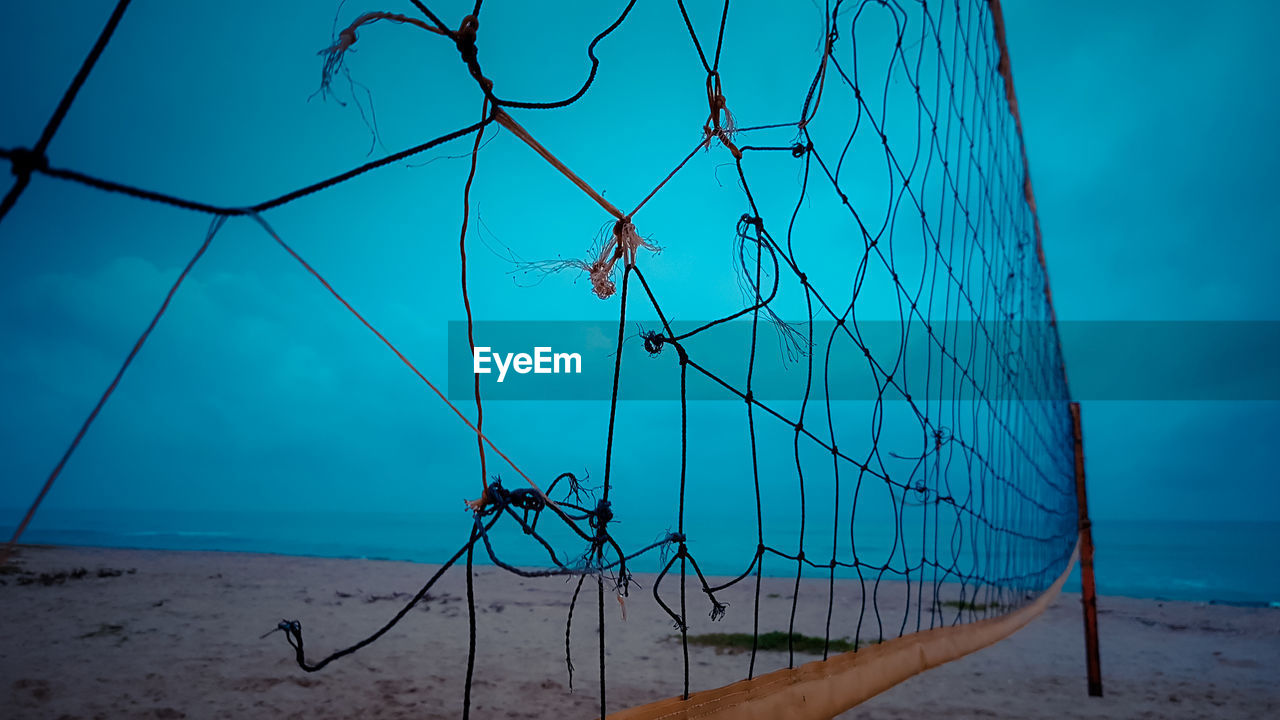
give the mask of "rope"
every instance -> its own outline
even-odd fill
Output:
[[[421,372],[402,352],[336,291],[330,283],[277,234],[267,221],[255,212],[250,215],[266,232],[269,236],[323,286],[335,299],[389,349],[407,367],[469,428],[474,432],[481,441],[497,454],[531,486],[541,494],[539,486],[469,420],[447,397],[444,393]]]
[[[738,125],[723,94],[722,69],[729,5],[723,2],[713,48],[700,38],[683,0],[676,2],[701,67],[708,111],[700,142],[625,215],[517,123],[508,109],[561,109],[583,98],[597,78],[596,47],[624,24],[635,4],[633,0],[585,48],[591,66],[578,90],[561,100],[518,101],[501,98],[482,67],[480,1],[453,29],[421,0],[410,0],[423,18],[375,10],[356,17],[321,52],[323,94],[364,27],[377,23],[412,26],[452,42],[481,96],[478,122],[250,207],[222,207],[50,165],[47,148],[129,5],[120,2],[33,148],[0,149],[17,179],[0,205],[1,221],[37,174],[213,216],[209,231],[54,468],[0,557],[5,560],[188,275],[228,217],[250,216],[475,433],[483,492],[468,504],[473,520],[468,539],[400,611],[364,640],[313,662],[306,658],[300,620],[279,623],[301,669],[312,673],[367,646],[392,629],[448,569],[465,556],[469,637],[462,715],[469,718],[479,642],[473,568],[477,547],[500,570],[523,577],[577,577],[565,625],[566,667],[573,687],[571,632],[575,606],[587,577],[595,579],[601,717],[606,715],[605,583],[625,611],[635,558],[659,552],[663,566],[650,591],[681,637],[681,698],[691,698],[687,582],[706,595],[712,621],[730,610],[715,594],[741,583],[753,583],[752,645],[745,676],[756,677],[761,627],[761,588],[766,564],[794,574],[787,631],[788,666],[801,678],[794,643],[805,570],[826,574],[824,658],[833,650],[833,633],[852,630],[855,650],[867,628],[879,639],[976,620],[997,613],[1028,614],[1027,595],[1049,587],[1066,566],[1079,528],[1071,469],[1068,392],[999,4],[996,0],[966,0],[909,7],[879,0],[824,1],[821,49],[796,121]],[[476,378],[474,423],[391,342],[273,230],[262,213],[473,133],[459,232],[460,285],[471,347],[475,346],[467,245],[473,186],[486,127],[495,122],[510,131],[612,217],[588,259],[533,265],[551,272],[568,268],[586,272],[596,296],[619,303],[602,486],[589,489],[572,473],[560,473],[544,491],[484,434],[482,396]],[[732,267],[744,299],[739,307],[689,329],[673,327],[642,267],[658,246],[638,233],[632,218],[701,152],[722,144],[736,173],[743,208],[732,226]],[[681,428],[676,528],[637,550],[615,538],[615,455],[626,344],[635,341],[653,362],[678,361]],[[755,501],[755,547],[731,579],[712,586],[690,546],[686,516],[689,455],[703,450],[688,419],[689,372],[740,403],[752,470],[751,489],[740,492]],[[765,532],[765,468],[758,445],[780,430],[793,446],[798,533],[784,544]],[[818,201],[847,214],[851,236],[820,239],[860,254],[846,286],[822,287],[803,270],[827,259],[805,241],[801,214]],[[855,438],[838,422],[829,391],[833,373],[870,376],[876,389],[867,437]],[[761,343],[773,336],[805,385],[795,407],[761,398],[757,367]],[[873,274],[889,287],[899,311],[899,344],[874,347],[856,302]],[[757,159],[784,162],[795,161],[800,191],[791,209],[757,201],[753,191]],[[830,519],[849,533],[817,548],[808,526],[817,511],[814,448],[830,458]],[[892,510],[893,538],[887,558],[870,560],[853,532],[870,501]],[[741,367],[722,373],[703,352],[722,327],[735,320],[752,325]],[[505,560],[489,531],[501,521],[519,527],[546,558],[542,567],[522,569]],[[870,217],[865,191],[841,172],[878,165],[882,155],[888,206],[883,219]],[[914,94],[914,138],[889,136],[890,85]],[[862,600],[852,627],[833,619],[837,571],[855,576]],[[882,449],[889,402],[920,440],[915,450]],[[892,27],[888,64],[872,44],[854,43],[863,22]],[[628,303],[638,300],[660,318],[661,328],[627,335]],[[886,578],[906,587],[902,617],[882,612],[879,593]],[[529,486],[508,490],[486,461],[492,450]],[[918,243],[925,267],[912,278],[895,246]],[[832,367],[831,348],[837,344],[855,348],[862,357],[854,367]],[[804,317],[789,323],[779,314],[780,298],[803,296]],[[917,337],[929,350],[927,367],[907,366],[906,347]],[[817,130],[832,114],[848,134],[842,145]],[[792,131],[793,138],[744,143],[744,134]],[[955,328],[965,322],[975,329],[971,347],[960,347]],[[569,543],[548,540],[547,522],[568,531]],[[943,584],[959,586],[954,613],[943,598]],[[1047,321],[1043,338],[1015,325]],[[877,51],[872,78],[865,55]],[[826,339],[816,332],[817,323],[830,324]],[[910,516],[921,536],[908,539]]]
[[[521,126],[501,109],[496,109],[494,115],[496,121],[523,141],[563,175],[615,218],[622,221],[627,217],[587,183],[572,171],[554,155],[536,140]]]
[[[33,171],[40,171],[48,165],[45,155],[50,144],[95,65],[105,50],[129,5],[130,0],[119,0],[86,58],[82,63],[68,88],[62,96],[57,107],[45,126],[34,148],[21,153],[20,157],[11,156],[13,173],[18,177],[15,183],[0,201],[0,224],[14,206],[29,183]]]
[[[110,397],[115,391],[126,372],[158,324],[178,290],[198,261],[202,258],[225,221],[226,217],[218,216],[212,221],[203,241],[170,287],[159,307],[126,356],[117,372],[102,394],[38,492],[9,541],[0,552],[0,567],[6,563],[38,509]]]

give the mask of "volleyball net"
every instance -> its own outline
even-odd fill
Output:
[[[599,695],[600,716],[621,710],[608,699],[608,656],[625,652],[608,630],[636,592],[652,598],[678,637],[667,664],[671,699],[623,711],[617,717],[724,717],[805,706],[812,717],[828,717],[912,674],[996,641],[1031,620],[1062,586],[1076,547],[1078,515],[1070,402],[998,1],[801,3],[769,8],[700,3],[491,10],[480,3],[444,9],[413,0],[398,9],[345,3],[320,58],[321,94],[348,104],[381,143],[369,81],[391,57],[354,52],[406,35],[448,61],[420,70],[455,82],[430,92],[424,108],[466,121],[424,142],[251,206],[225,206],[89,174],[50,161],[48,146],[130,4],[122,0],[36,144],[0,150],[16,177],[0,208],[1,222],[35,177],[74,183],[211,216],[209,230],[48,478],[13,539],[15,543],[183,284],[229,222],[252,223],[327,296],[424,385],[420,402],[469,438],[465,444],[423,439],[468,469],[468,522],[451,554],[387,623],[353,645],[332,652],[296,619],[279,623],[301,669],[314,672],[410,625],[398,626],[446,572],[466,573],[470,647],[462,698],[464,718],[471,711],[477,657],[493,639],[478,620],[474,565],[493,565],[515,577],[568,579],[564,672]],[[573,404],[544,394],[515,401],[479,373],[441,378],[439,363],[414,358],[304,255],[272,212],[353,181],[424,158],[456,157],[463,171],[432,181],[431,193],[454,192],[463,216],[414,230],[440,259],[429,275],[452,305],[422,307],[428,317],[458,321],[458,341],[437,348],[469,359],[477,348],[501,345],[512,322],[563,321],[598,340],[602,382]],[[742,681],[716,690],[690,664],[690,646],[707,627],[725,627],[749,639],[744,652],[717,661],[740,664]],[[560,46],[590,23],[563,66],[539,65],[515,39],[536,31]],[[595,635],[594,663],[573,658],[573,633]],[[503,75],[568,90],[534,96]],[[789,579],[785,598],[761,589],[777,576]]]

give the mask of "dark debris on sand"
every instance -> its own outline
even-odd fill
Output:
[[[69,581],[80,580],[87,578],[111,578],[135,574],[136,568],[123,569],[109,568],[101,568],[92,572],[84,567],[63,571],[38,573],[23,569],[16,565],[7,565],[0,568],[0,576],[16,576],[13,580],[16,585],[21,586],[36,585],[47,586],[62,585]],[[4,577],[0,577],[0,585],[7,585],[10,581]]]

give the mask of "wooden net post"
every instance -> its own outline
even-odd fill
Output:
[[[1071,402],[1070,409],[1073,424],[1075,472],[1079,519],[1080,549],[1080,561],[1082,592],[1081,598],[1084,616],[1088,690],[1089,696],[1102,697],[1102,690],[1097,623],[1097,608],[1093,561],[1093,546],[1090,521],[1087,506],[1080,408],[1079,402]]]

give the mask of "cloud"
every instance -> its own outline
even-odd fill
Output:
[[[428,400],[421,383],[307,277],[275,277],[196,266],[83,445],[64,482],[95,494],[105,478],[122,480],[145,497],[187,503],[192,498],[169,488],[174,474],[197,479],[207,495],[227,493],[236,485],[254,495],[294,494],[308,487],[333,487],[367,476],[399,476],[405,467],[422,466],[421,444],[444,418]],[[180,270],[176,267],[159,268],[142,257],[119,257],[84,273],[42,273],[5,290],[7,308],[0,332],[11,351],[0,358],[0,374],[13,399],[1,413],[8,469],[29,486],[43,475],[101,393]]]

